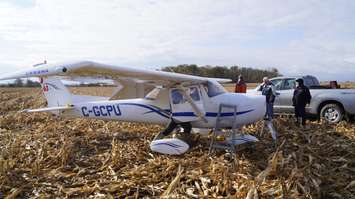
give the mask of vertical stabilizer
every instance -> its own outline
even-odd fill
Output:
[[[48,107],[53,107],[66,106],[72,104],[72,96],[70,92],[69,91],[58,77],[44,77],[40,80],[41,82],[41,86],[48,104]]]

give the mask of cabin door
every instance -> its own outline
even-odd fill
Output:
[[[199,86],[190,86],[192,87],[182,88],[174,88],[170,89],[170,101],[172,112],[172,117],[176,120],[182,122],[186,122],[202,120],[205,115],[205,112],[202,99],[200,88]]]

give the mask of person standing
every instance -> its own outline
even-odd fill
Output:
[[[235,93],[246,93],[247,89],[247,86],[242,75],[239,75],[238,80],[235,87]]]
[[[263,83],[260,87],[259,91],[262,91],[262,95],[264,95],[266,99],[266,111],[264,119],[267,120],[272,120],[273,118],[273,107],[276,95],[277,95],[275,86],[274,85],[268,78],[269,77],[264,77],[263,79]]]
[[[311,98],[312,98],[308,87],[304,85],[304,83],[303,79],[299,78],[296,81],[296,87],[294,91],[292,101],[293,103],[296,120],[297,125],[302,124],[302,126],[305,126],[306,124],[306,115],[305,108],[307,104],[310,104]]]

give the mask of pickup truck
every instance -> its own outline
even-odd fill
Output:
[[[310,90],[312,97],[311,103],[306,108],[306,112],[311,115],[321,118],[330,123],[337,123],[342,120],[345,115],[347,115],[351,117],[355,115],[355,89],[341,89],[336,86],[332,88],[325,86],[321,86],[317,78],[313,76],[307,75],[308,76],[290,77],[276,77],[269,80],[275,85],[278,95],[275,99],[274,106],[274,112],[277,114],[290,113],[294,113],[294,108],[292,105],[292,99],[295,86],[295,81],[298,77],[304,79],[304,83]],[[262,94],[259,90],[260,85],[255,88],[256,89],[247,92]]]

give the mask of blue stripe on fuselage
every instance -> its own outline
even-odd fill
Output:
[[[179,117],[184,117],[182,116],[189,117],[197,117],[194,112],[176,112],[172,114],[174,115],[172,116]],[[205,116],[208,117],[217,117],[218,115],[218,113],[216,112],[206,112]],[[229,117],[234,115],[234,112],[224,112],[226,113],[221,113],[221,117]],[[241,111],[242,112],[237,112],[236,115],[240,115],[251,112],[252,111],[254,110],[252,109],[253,110]]]
[[[153,107],[152,105],[148,105],[135,103],[119,103],[119,105],[130,105],[142,107],[150,110],[150,111],[146,113],[153,112],[154,112],[158,114],[163,117],[168,118],[169,118],[169,115],[166,113],[165,113],[157,108]]]
[[[117,104],[116,104],[118,111],[119,109],[120,111],[119,106],[125,105],[138,106],[150,110],[145,113],[145,114],[153,112],[165,118],[169,118],[169,114],[171,113],[171,110],[167,109],[166,110],[162,109],[156,106],[143,104],[133,103],[119,103]],[[194,112],[177,112],[173,113],[174,118],[175,117],[197,117]],[[94,108],[101,108],[101,106],[97,107],[95,106],[94,105],[93,110],[88,110],[88,107],[84,106],[82,108],[83,115],[87,117],[94,111],[95,112]],[[108,115],[103,113],[99,115],[95,114],[95,116],[111,116],[110,112],[112,112],[113,108],[112,110],[113,105],[107,105],[105,107],[108,112]],[[215,112],[206,112],[205,116],[208,117],[217,117],[219,113]],[[221,113],[221,117],[229,117],[234,115],[234,112],[224,112],[226,113]],[[254,111],[254,109],[238,112],[235,114],[240,115]],[[115,114],[118,116],[122,114],[119,110],[119,114]],[[101,109],[98,110],[102,111]],[[98,112],[100,111],[95,111]]]

